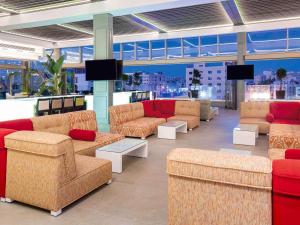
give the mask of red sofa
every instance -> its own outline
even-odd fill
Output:
[[[33,129],[33,125],[31,120],[29,119],[18,119],[20,120],[15,120],[0,122],[0,198],[5,198],[5,194],[6,174],[6,169],[7,153],[7,149],[5,148],[4,141],[4,137],[9,134],[15,132],[15,131],[28,130],[32,131]]]
[[[300,103],[298,102],[273,102],[271,103],[270,104],[270,111],[267,115],[266,120],[271,123],[282,124],[291,124],[300,125]]]
[[[288,149],[285,153],[285,159],[277,160],[273,160],[273,206],[273,225],[298,225],[300,218],[300,163],[300,153],[299,149]]]

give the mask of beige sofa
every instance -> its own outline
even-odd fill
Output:
[[[195,149],[175,149],[168,154],[167,161],[168,185],[168,225],[175,225],[250,225],[272,225],[272,168],[271,161],[267,158],[255,156],[243,156],[236,154]]]
[[[270,102],[264,101],[257,101],[253,102],[241,102],[240,115],[240,123],[245,124],[257,124],[259,128],[259,133],[264,134],[268,134],[270,129],[270,123],[266,121],[266,116],[269,112],[269,106]]]
[[[201,102],[200,107],[200,116],[201,114],[200,119],[202,120],[209,121],[214,118],[214,117],[216,113],[216,108],[212,107],[211,105],[211,101],[207,99],[208,100],[204,99],[199,102]]]
[[[80,111],[69,113],[45,116],[32,118],[33,128],[34,131],[18,131],[5,136],[5,145],[7,152],[6,200],[14,200],[49,210],[53,216],[59,215],[64,207],[70,204],[93,190],[106,183],[110,183],[112,176],[112,165],[110,161],[93,157],[97,148],[114,142],[123,139],[124,135],[97,132],[96,140],[92,142],[88,141],[73,140],[67,135],[71,129],[98,130],[95,112],[91,111]]]
[[[130,104],[121,105],[115,106],[111,106],[109,110],[110,116],[110,131],[113,133],[117,133],[125,136],[145,138],[155,133],[158,125],[166,122],[166,118],[145,117],[144,112],[144,108],[142,103],[132,103]],[[175,120],[179,120],[186,121],[188,129],[192,129],[200,125],[200,101],[176,101],[175,106],[175,115],[167,119],[167,121]]]

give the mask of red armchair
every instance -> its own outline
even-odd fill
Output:
[[[300,220],[300,163],[300,150],[294,149],[288,149],[285,153],[285,159],[281,160],[274,160],[273,163],[273,225],[298,225]]]

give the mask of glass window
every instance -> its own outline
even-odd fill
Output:
[[[201,46],[200,51],[201,56],[216,56],[217,54],[217,35],[210,35],[212,36],[208,36],[200,37],[200,42]]]
[[[182,50],[181,39],[179,38],[177,39],[169,39],[165,42],[167,42],[167,57],[168,59],[173,58],[183,57],[182,56]]]
[[[183,38],[183,45],[184,57],[198,57],[199,55],[199,38],[197,37],[192,37],[188,38]]]
[[[60,49],[61,56],[62,55],[64,55],[65,60],[63,61],[66,63],[79,63],[80,61],[80,54],[79,47],[71,47],[69,48],[64,48]]]
[[[122,53],[123,59],[124,60],[135,60],[135,55],[134,50],[135,52],[135,43],[133,42],[129,42],[131,43],[123,43],[122,45],[123,55]]]
[[[247,33],[247,49],[248,53],[256,53],[275,52],[279,52],[286,51],[287,45],[287,30],[285,29],[281,29],[279,30],[263,31],[255,32],[251,32]]]
[[[94,50],[93,46],[85,46],[83,47],[82,48],[82,60],[83,62],[87,60],[91,60],[94,59]]]
[[[219,54],[222,55],[233,55],[237,54],[237,34],[225,34],[223,35],[219,35]]]
[[[289,51],[299,51],[300,49],[300,28],[294,28],[292,29],[288,29],[289,35],[288,45],[289,47]]]
[[[152,52],[151,56],[152,54],[152,59],[165,59],[166,55],[165,54],[165,40],[153,40],[155,41],[151,41]]]
[[[120,51],[121,47],[121,45],[117,43],[115,44],[113,44],[113,58],[118,60],[122,59],[121,58],[120,52],[122,51]]]
[[[54,50],[52,49],[45,49],[45,53],[46,55],[50,55],[51,56],[52,55]]]
[[[149,60],[150,58],[150,46],[149,41],[144,41],[140,42],[136,42],[136,52],[137,60]]]

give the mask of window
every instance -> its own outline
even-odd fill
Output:
[[[251,32],[247,33],[247,49],[248,53],[256,53],[275,52],[279,52],[286,51],[287,47],[287,30],[285,29],[281,29],[279,30],[263,31],[255,32]]]
[[[221,70],[217,70],[217,74],[221,74],[223,72]]]
[[[63,55],[64,55],[64,60],[65,58],[64,62],[67,63],[80,63],[80,54],[79,47],[71,47],[69,48],[64,48],[60,49],[60,54]]]
[[[208,77],[208,80],[212,80],[212,77]]]
[[[201,56],[216,56],[217,54],[217,35],[210,35],[212,36],[208,36],[200,37],[200,42],[201,46],[200,51]]]
[[[113,58],[119,60],[121,59],[121,45],[116,43],[117,44],[113,44]]]
[[[137,42],[136,45],[136,54],[137,60],[149,60],[150,58],[150,48],[149,48],[150,46],[149,41],[144,41],[142,42]]]
[[[219,54],[222,55],[233,55],[237,54],[237,34],[225,34],[223,35],[219,35]]]
[[[212,71],[208,71],[208,74],[212,74]]]
[[[94,59],[94,50],[93,46],[85,46],[83,47],[82,48],[82,60],[83,62],[87,60],[91,60]]]
[[[123,59],[124,60],[135,60],[135,43],[133,42],[129,42],[131,43],[123,43],[122,45],[122,49],[123,55],[122,53]]]
[[[190,37],[188,38],[183,38],[183,51],[184,57],[198,57],[199,55],[199,37]]]
[[[151,41],[152,51],[152,59],[165,59],[166,55],[165,54],[165,40],[153,40],[155,41]]]
[[[289,51],[299,51],[300,49],[300,28],[294,28],[292,29],[288,29],[289,38],[288,43],[288,47]]]
[[[173,58],[177,58],[182,57],[182,53],[181,49],[182,51],[181,39],[179,38],[177,39],[170,39],[166,41],[167,43],[167,57],[168,59]]]

